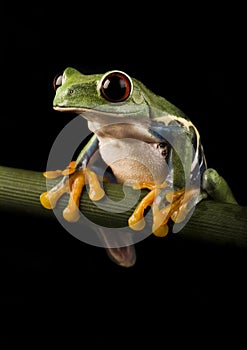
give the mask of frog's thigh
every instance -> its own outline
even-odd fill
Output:
[[[220,176],[216,170],[212,168],[208,168],[204,173],[202,179],[202,186],[205,191],[214,199],[221,202],[237,204],[237,202],[233,195],[233,194],[230,188],[225,179],[221,176]]]

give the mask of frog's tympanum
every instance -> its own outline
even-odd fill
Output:
[[[56,93],[53,104],[55,110],[63,112],[73,112],[80,115],[86,119],[92,136],[75,161],[71,162],[65,170],[57,171],[47,171],[44,175],[49,178],[63,176],[60,183],[41,195],[40,199],[43,206],[48,209],[53,209],[56,205],[58,199],[65,193],[69,193],[70,197],[67,207],[63,211],[63,218],[71,223],[79,220],[79,202],[85,184],[89,184],[91,201],[101,201],[105,195],[101,180],[96,171],[90,167],[90,160],[97,150],[103,161],[111,171],[116,183],[127,183],[135,189],[148,189],[147,194],[137,205],[128,221],[128,225],[134,232],[143,230],[145,223],[145,210],[149,207],[152,211],[152,231],[155,236],[163,237],[167,235],[171,226],[183,222],[188,216],[197,203],[208,196],[214,199],[225,202],[236,203],[231,191],[225,180],[213,169],[207,167],[199,132],[187,116],[179,109],[162,97],[155,94],[139,81],[118,70],[110,71],[104,74],[85,75],[72,68],[67,68],[54,82]],[[135,264],[136,257],[134,244],[118,247],[106,246],[109,255],[117,264],[128,267]],[[104,228],[100,228],[102,235],[104,235]]]

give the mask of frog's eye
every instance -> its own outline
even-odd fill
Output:
[[[53,80],[53,87],[55,91],[63,84],[63,76],[62,74],[58,74],[58,76],[57,74]]]
[[[113,71],[115,72],[111,72],[104,77],[101,83],[101,85],[100,90],[103,97],[107,100],[111,102],[122,102],[126,100],[130,95],[132,91],[132,84],[131,80],[125,73],[118,71]]]

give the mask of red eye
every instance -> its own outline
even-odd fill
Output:
[[[62,84],[63,75],[61,74],[57,74],[53,80],[53,87],[56,92],[57,88],[61,86]]]
[[[111,72],[103,79],[101,87],[101,92],[103,97],[107,100],[111,102],[122,102],[126,100],[130,95],[132,90],[132,84],[130,79],[125,73],[117,71],[113,72]]]

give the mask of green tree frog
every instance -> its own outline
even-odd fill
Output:
[[[120,70],[112,70],[103,74],[85,75],[73,68],[69,67],[53,81],[56,92],[53,103],[53,107],[56,111],[65,112],[73,112],[80,115],[86,119],[92,136],[79,155],[77,159],[71,162],[66,169],[55,171],[51,170],[44,173],[45,177],[52,178],[62,176],[61,182],[40,196],[41,204],[48,209],[53,209],[56,205],[59,198],[65,193],[69,193],[70,197],[68,204],[62,213],[66,221],[75,222],[79,220],[79,200],[85,184],[90,184],[90,200],[97,201],[103,200],[105,193],[101,181],[96,171],[89,166],[90,160],[97,150],[110,171],[115,181],[119,183],[126,183],[136,189],[148,189],[148,193],[138,204],[127,222],[132,231],[142,231],[145,226],[145,210],[149,207],[152,211],[152,231],[155,236],[164,237],[168,234],[171,226],[186,222],[196,204],[204,198],[210,196],[214,199],[226,202],[237,203],[226,181],[213,169],[207,167],[206,161],[198,130],[182,111],[164,98],[155,94],[139,81]],[[109,244],[106,249],[110,257],[119,265],[128,267],[135,264],[136,257],[134,244],[128,244],[117,247],[113,247]],[[102,235],[107,228],[100,228]]]

